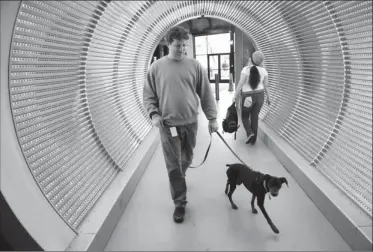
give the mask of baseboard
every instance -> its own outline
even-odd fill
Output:
[[[139,147],[129,161],[127,162],[126,169],[118,174],[116,178],[101,197],[84,221],[84,222],[80,228],[78,234],[68,247],[66,251],[104,251],[104,250],[109,239],[124,211],[135,189],[151,159],[159,143],[159,132],[153,128],[144,141]]]
[[[310,166],[308,162],[284,140],[274,132],[264,123],[260,121],[258,136],[275,155],[282,164],[302,188],[305,192],[339,233],[351,248],[353,251],[372,251],[372,218],[361,209],[323,175],[314,168]]]

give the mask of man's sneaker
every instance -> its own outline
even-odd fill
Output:
[[[246,141],[246,144],[249,144],[254,136],[254,135],[252,132],[248,137]]]
[[[185,207],[181,206],[177,206],[174,211],[173,217],[174,221],[174,222],[179,223],[183,222],[184,220],[185,211]]]

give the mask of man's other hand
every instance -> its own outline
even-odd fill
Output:
[[[208,128],[209,126],[209,133],[217,132],[219,128],[219,126],[216,120],[217,119],[212,119],[214,120],[210,120],[209,123]]]
[[[152,124],[159,128],[162,127],[163,127],[163,123],[162,119],[158,114],[154,114],[152,117]]]

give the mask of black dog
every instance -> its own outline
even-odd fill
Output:
[[[257,198],[257,204],[273,231],[278,235],[279,231],[275,225],[273,224],[266,211],[264,205],[265,195],[269,192],[274,198],[278,195],[282,185],[284,182],[288,186],[286,178],[282,177],[280,178],[258,172],[251,169],[247,166],[243,164],[235,163],[237,164],[228,164],[225,166],[229,167],[226,173],[228,178],[225,191],[225,194],[227,194],[233,209],[239,209],[234,203],[232,199],[232,195],[236,189],[236,185],[240,185],[243,183],[246,188],[252,193],[252,198],[251,203],[252,213],[257,214],[258,212],[254,206],[255,198]],[[228,185],[229,187],[229,194],[228,191]]]

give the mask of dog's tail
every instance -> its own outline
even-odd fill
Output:
[[[227,167],[231,167],[233,165],[231,164],[226,164]]]

